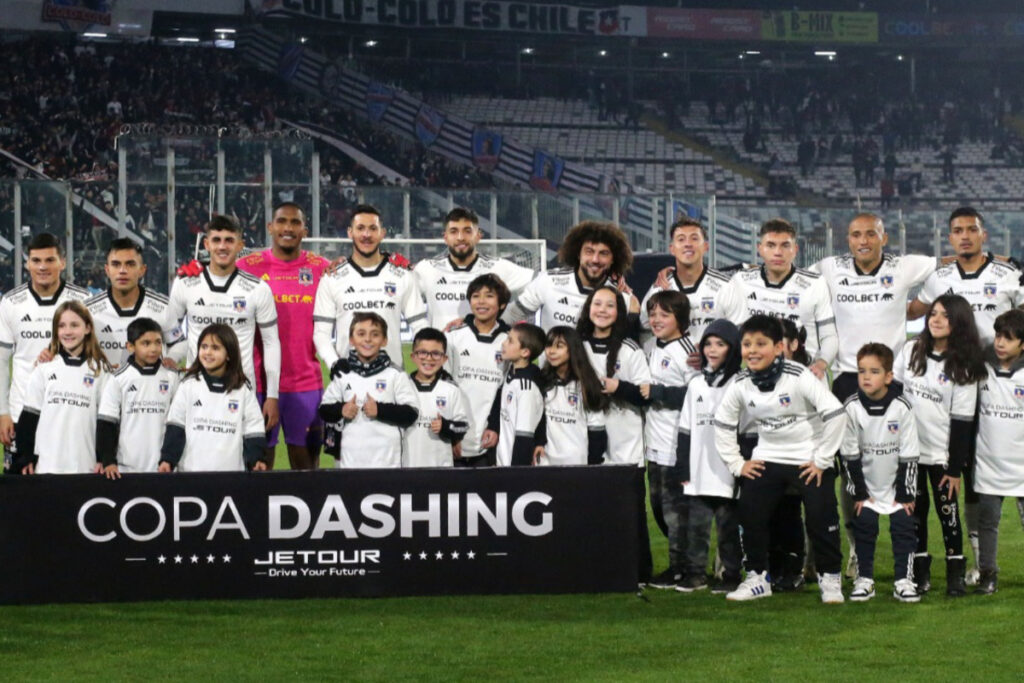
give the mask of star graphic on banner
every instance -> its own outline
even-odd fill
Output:
[[[230,563],[231,561],[231,556],[226,554],[222,557],[223,562],[226,563]]]
[[[422,560],[426,560],[428,556],[426,552],[420,552],[419,554],[419,558]]]
[[[159,564],[165,564],[167,557],[163,555],[159,555],[157,559]]]
[[[475,559],[476,555],[474,551],[468,551],[465,556],[469,559]]]
[[[174,560],[175,564],[181,564],[183,559],[181,555],[175,555]]]
[[[457,551],[453,551],[451,554],[451,559],[459,559],[459,552]]]
[[[206,557],[207,563],[211,564],[215,562],[215,558],[216,559],[214,555],[211,554]]]
[[[411,553],[407,552],[406,551],[403,555],[403,560],[410,560],[411,558]]]
[[[190,557],[191,564],[197,564],[199,560],[198,556],[194,554]]]
[[[444,559],[444,553],[441,551],[437,551],[435,554],[435,559],[440,560]]]

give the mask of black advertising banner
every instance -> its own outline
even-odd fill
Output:
[[[639,468],[627,466],[600,467],[389,470],[342,470],[320,472],[135,474],[113,482],[96,475],[0,476],[0,546],[5,579],[0,584],[0,604],[175,599],[278,598],[454,594],[634,591],[637,584],[637,506],[642,506]]]

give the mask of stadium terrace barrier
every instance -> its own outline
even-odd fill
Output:
[[[642,469],[629,466],[596,467],[323,471],[319,472],[135,474],[113,482],[96,475],[0,476],[0,548],[4,549],[4,581],[0,583],[0,604],[179,599],[352,597],[452,594],[606,592],[637,589],[637,513]]]

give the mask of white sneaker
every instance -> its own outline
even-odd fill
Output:
[[[844,597],[842,593],[842,579],[841,574],[837,573],[831,574],[819,574],[818,579],[821,595],[822,602],[826,604],[840,604],[844,602]]]
[[[893,595],[899,602],[914,603],[920,602],[921,597],[917,590],[915,583],[908,578],[897,581],[894,586]]]
[[[745,580],[733,591],[726,595],[726,599],[730,601],[748,601],[768,597],[772,595],[771,585],[767,578],[767,571],[757,572],[752,571],[747,573]]]
[[[965,582],[967,586],[977,586],[980,580],[980,572],[978,568],[973,568],[973,567],[967,571],[965,575]]]
[[[850,600],[857,602],[864,602],[869,600],[875,596],[874,580],[866,577],[858,577],[854,582],[853,589],[850,594]]]

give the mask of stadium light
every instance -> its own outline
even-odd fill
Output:
[[[531,55],[532,55],[534,51],[532,47],[527,47],[522,49],[522,54]]]
[[[200,39],[195,37],[177,37],[176,40],[183,43],[196,43],[200,42]]]
[[[305,44],[308,40],[308,38],[303,36],[304,37],[300,37],[300,43]]]
[[[668,58],[670,57],[670,53],[668,52],[662,52],[661,55],[662,58]]]
[[[94,32],[86,32],[81,35],[87,38],[106,38],[108,34],[104,33]]]
[[[754,50],[749,50],[744,52],[745,55],[760,55],[761,53],[760,51]]]
[[[364,42],[365,47],[374,47],[378,45],[378,41],[374,40],[368,40]]]
[[[603,57],[607,56],[608,53],[607,50],[601,50],[598,52],[599,56]]]
[[[897,61],[902,61],[904,60],[904,56],[901,54],[899,55],[897,55]]]
[[[835,57],[837,53],[834,51],[815,51],[814,54],[816,56],[831,57]]]
[[[222,33],[229,33],[233,34],[237,32],[236,29],[230,28],[217,28],[216,27],[215,32]]]

